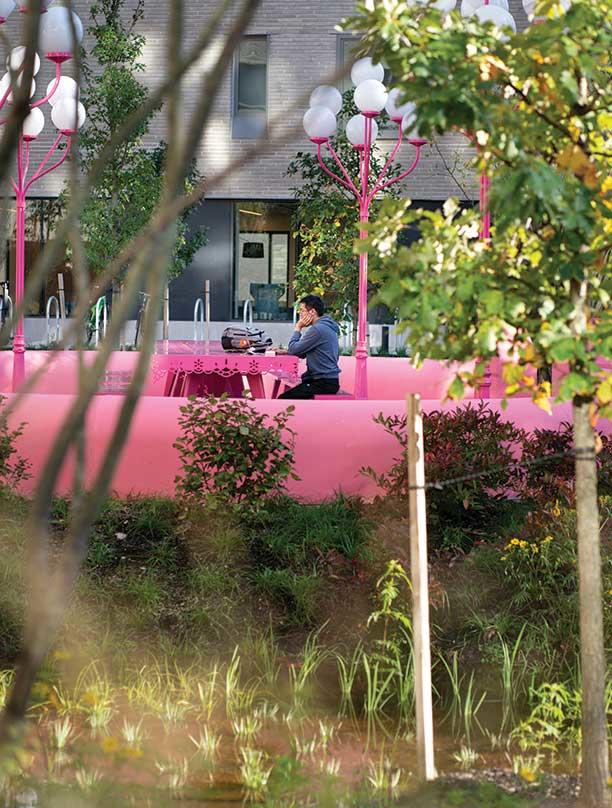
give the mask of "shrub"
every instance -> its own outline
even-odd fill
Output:
[[[428,482],[440,482],[487,471],[487,475],[446,484],[439,488],[429,488],[427,492],[428,520],[434,547],[458,546],[469,550],[477,537],[483,535],[486,522],[499,522],[500,516],[509,510],[508,495],[520,490],[521,472],[514,461],[525,439],[525,431],[502,419],[500,415],[482,402],[477,406],[468,405],[449,412],[437,411],[425,414],[423,418],[426,478]],[[375,480],[387,495],[408,498],[408,476],[406,459],[402,454],[387,473],[378,474],[370,468],[362,470]],[[374,420],[396,439],[404,450],[406,445],[406,416],[385,417],[381,412]]]
[[[219,503],[230,504],[244,510],[258,510],[265,499],[283,492],[287,478],[299,479],[293,471],[294,457],[294,432],[287,427],[287,423],[294,410],[292,406],[274,416],[259,413],[245,400],[230,400],[224,396],[219,399],[212,397],[192,399],[182,408],[179,423],[182,435],[173,446],[178,449],[183,471],[175,479],[177,492],[189,500],[212,506]]]
[[[550,646],[561,652],[568,661],[572,661],[576,652],[579,632],[578,576],[578,556],[576,536],[576,511],[562,506],[555,505],[531,515],[520,534],[506,542],[503,548],[487,556],[487,565],[503,586],[503,600],[507,609],[514,617],[528,621],[536,632],[540,650]],[[603,589],[606,594],[612,593],[612,557],[604,526],[612,519],[612,498],[601,499],[600,508],[602,523]],[[609,597],[604,597],[604,619],[607,637],[612,627],[612,603]]]
[[[14,444],[23,433],[25,424],[21,423],[16,429],[11,430],[3,413],[0,412],[0,484],[13,489],[20,483],[26,480],[31,476],[29,472],[30,463],[18,455]],[[2,408],[6,399],[0,395],[0,409]]]
[[[567,456],[551,460],[545,463],[524,466],[523,494],[541,503],[553,502],[558,499],[568,505],[572,505],[574,501],[575,473],[575,458],[570,454],[573,448],[573,429],[570,423],[562,422],[558,430],[544,429],[536,429],[526,437],[523,452],[523,459],[528,461],[539,460],[551,455],[567,453]],[[598,439],[600,443],[600,450],[597,455],[597,461],[600,495],[612,494],[612,440],[601,432]]]

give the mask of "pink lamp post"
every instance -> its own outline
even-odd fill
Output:
[[[336,88],[324,85],[316,88],[311,95],[309,108],[304,117],[304,127],[311,141],[316,144],[319,164],[328,176],[355,197],[359,206],[359,221],[364,224],[368,222],[371,204],[377,193],[404,179],[416,169],[420,158],[420,149],[427,141],[410,134],[414,128],[415,108],[412,103],[398,104],[399,92],[396,88],[388,92],[383,84],[384,68],[373,63],[369,56],[357,61],[350,72],[355,87],[354,100],[361,113],[352,117],[346,124],[346,137],[359,153],[359,177],[353,180],[329,140],[337,130],[337,116],[342,106],[342,96]],[[355,399],[368,399],[367,371],[367,359],[368,255],[364,252],[359,259],[358,320],[356,351]],[[397,139],[388,159],[377,177],[371,176],[371,156],[373,146],[378,134],[378,126],[375,119],[385,107],[391,119],[398,127]],[[417,150],[410,168],[395,177],[384,179],[402,144],[405,133],[409,134],[406,141]],[[323,159],[323,146],[339,167],[341,176],[332,171]],[[366,232],[361,228],[360,237],[365,238]]]
[[[86,116],[84,107],[78,100],[78,86],[72,78],[62,75],[62,64],[72,58],[74,48],[73,27],[78,43],[83,39],[83,26],[78,16],[72,12],[73,24],[69,18],[69,10],[58,5],[45,10],[40,26],[40,45],[45,57],[55,64],[55,77],[49,84],[43,98],[30,104],[30,111],[23,124],[17,151],[17,178],[11,180],[16,197],[16,251],[15,308],[23,302],[25,283],[25,213],[27,193],[35,182],[61,166],[69,155],[72,135],[83,125]],[[13,86],[21,83],[26,47],[20,46],[13,49],[7,61],[8,71],[0,81],[0,110],[13,100]],[[58,131],[55,140],[35,171],[29,178],[31,144],[44,131],[45,117],[41,108],[46,103],[50,103],[52,121]],[[13,345],[14,354],[21,354],[25,352],[24,318],[22,313],[16,324]],[[0,0],[0,24],[5,22],[15,6],[14,0]],[[54,162],[49,162],[64,140],[65,149],[60,158]],[[34,76],[38,73],[40,66],[40,57],[35,53]],[[27,2],[18,3],[22,12],[27,11]],[[30,98],[34,95],[36,87],[34,79],[30,91]],[[0,119],[0,125],[4,125],[8,119]]]

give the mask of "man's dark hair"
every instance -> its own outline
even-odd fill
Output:
[[[315,295],[310,294],[305,296],[300,300],[300,304],[304,304],[308,309],[314,309],[319,317],[323,315],[325,311],[325,307],[323,302],[320,297]]]

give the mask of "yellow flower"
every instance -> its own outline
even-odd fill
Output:
[[[100,746],[102,750],[105,754],[112,754],[116,753],[120,749],[120,745],[119,741],[115,738],[111,736],[106,736],[100,741]]]
[[[532,783],[537,780],[537,776],[536,772],[532,769],[523,765],[519,770],[519,775],[524,781],[528,783]]]
[[[533,553],[535,553],[539,552],[539,548],[537,544],[533,544],[532,542],[531,547],[531,549]]]
[[[125,746],[121,751],[123,756],[127,758],[135,759],[139,758],[143,756],[143,752],[140,748],[133,746]]]
[[[520,540],[516,538],[515,538],[511,540],[510,544],[513,545],[520,545]]]
[[[505,561],[507,560],[507,556],[502,556],[501,559],[501,561]]]
[[[98,695],[96,691],[91,689],[83,693],[82,700],[85,705],[91,706],[95,706],[98,702]]]
[[[553,537],[549,535],[542,540],[542,545],[547,544],[553,541]]]

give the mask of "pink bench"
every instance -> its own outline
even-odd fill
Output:
[[[322,394],[314,396],[314,400],[354,400],[354,395],[347,392],[341,389],[337,394]]]

